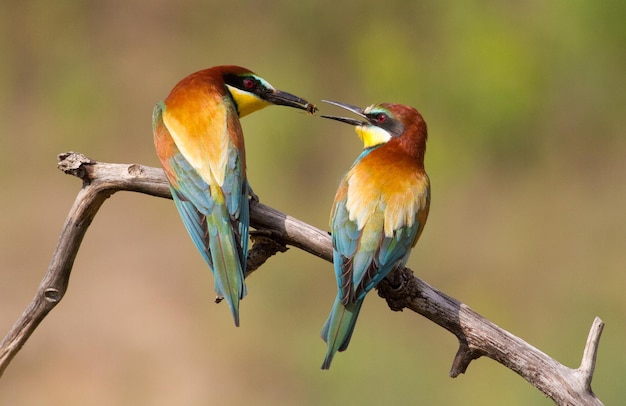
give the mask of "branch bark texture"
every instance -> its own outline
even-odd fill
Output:
[[[392,310],[399,311],[406,308],[420,314],[454,334],[459,342],[459,348],[454,358],[450,374],[453,378],[465,372],[472,360],[485,356],[514,371],[559,405],[603,405],[590,388],[594,370],[599,340],[604,324],[598,317],[594,321],[584,351],[580,367],[575,369],[563,365],[531,345],[494,324],[465,305],[414,276],[410,268],[395,269],[378,287],[378,294],[385,299]],[[64,172],[82,179],[83,185],[69,213],[48,269],[32,301],[0,344],[0,376],[40,323],[62,298],[66,292],[73,263],[83,238],[96,213],[105,200],[117,191],[132,191],[163,198],[171,198],[168,184],[162,169],[133,164],[114,164],[97,162],[72,152],[59,155],[58,167]],[[253,244],[250,254],[250,273],[262,265],[269,256],[293,246],[332,262],[332,248],[329,234],[252,199],[250,211],[251,226],[257,230],[252,234]]]

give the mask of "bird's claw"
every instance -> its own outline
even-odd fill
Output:
[[[249,188],[249,196],[251,201],[255,203],[258,203],[259,201],[259,196],[251,189],[253,188]]]

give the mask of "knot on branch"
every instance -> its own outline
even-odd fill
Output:
[[[284,252],[288,250],[288,247],[284,244],[277,241],[276,236],[269,230],[258,230],[250,232],[250,235],[253,245],[248,254],[247,261],[246,278],[254,271],[264,264],[268,258],[279,252]]]
[[[378,295],[386,300],[391,310],[396,311],[401,311],[410,304],[413,299],[420,296],[418,283],[411,270],[403,267],[396,267],[391,271],[387,277],[380,282],[377,286]]]
[[[57,158],[58,162],[57,167],[66,174],[75,176],[83,180],[83,183],[89,183],[90,181],[86,168],[87,165],[95,165],[97,162],[88,158],[83,154],[69,151],[69,152],[59,154]]]
[[[44,292],[44,296],[47,301],[54,303],[58,303],[61,299],[63,295],[62,294],[60,290],[55,288],[46,288]]]
[[[132,177],[136,178],[138,177],[142,177],[145,175],[145,171],[141,165],[136,164],[132,164],[128,166],[128,174]]]

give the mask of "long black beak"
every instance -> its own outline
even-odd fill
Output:
[[[289,93],[280,90],[276,90],[272,92],[264,93],[262,96],[265,100],[273,104],[291,107],[304,110],[311,114],[313,114],[318,110],[316,106],[308,101]]]
[[[334,101],[326,100],[321,100],[326,103],[327,103],[343,108],[352,112],[362,117],[366,117],[362,108],[348,104]],[[350,118],[338,116],[324,115],[320,116],[324,118],[331,119],[349,124],[354,126],[358,126],[367,125],[368,122]]]

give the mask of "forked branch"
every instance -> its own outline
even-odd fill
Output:
[[[441,292],[414,276],[410,269],[404,268],[393,271],[378,287],[378,294],[386,299],[391,309],[397,311],[407,308],[422,315],[454,334],[459,339],[459,348],[454,359],[450,375],[454,377],[464,373],[472,360],[486,356],[513,370],[559,405],[602,405],[601,401],[592,393],[591,386],[599,340],[604,324],[598,317],[594,320],[584,351],[580,367],[576,369],[568,368],[519,338],[502,329],[457,300]],[[80,154],[66,153],[59,156],[58,169],[82,179],[83,185],[69,213],[48,269],[33,300],[0,344],[0,376],[40,323],[65,295],[73,263],[85,233],[103,202],[117,191],[132,191],[164,198],[172,198],[162,169],[133,164],[115,164],[95,162]],[[271,255],[285,250],[288,244],[332,262],[332,248],[329,234],[252,199],[250,213],[251,224],[256,230],[253,236],[249,273],[260,266]]]

